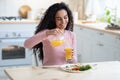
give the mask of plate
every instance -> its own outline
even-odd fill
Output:
[[[81,66],[85,66],[87,65],[77,64],[63,64],[65,65],[61,65],[60,68],[64,71],[74,73],[75,73],[86,71],[91,69],[89,69],[81,71],[80,68]]]

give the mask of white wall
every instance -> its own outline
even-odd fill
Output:
[[[50,5],[54,3],[63,1],[67,3],[68,3],[69,0],[0,0],[0,16],[18,16],[18,10],[20,7],[21,6],[25,4],[29,5],[32,9],[33,10],[37,10],[42,8],[47,9]]]

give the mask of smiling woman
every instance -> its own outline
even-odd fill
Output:
[[[64,3],[62,2],[60,3],[56,3],[52,5],[48,8],[44,14],[44,17],[43,18],[37,27],[35,33],[35,35],[30,38],[26,40],[24,46],[27,48],[31,48],[33,49],[35,53],[40,53],[40,59],[42,59],[43,63],[43,65],[61,65],[67,63],[65,57],[65,50],[64,52],[65,47],[69,44],[64,42],[63,41],[59,43],[61,44],[59,46],[58,40],[54,47],[51,43],[51,40],[62,34],[62,36],[64,36],[65,41],[69,43],[73,49],[72,54],[73,52],[73,55],[71,61],[72,63],[76,63],[77,62],[76,47],[76,41],[75,34],[71,31],[73,31],[73,18],[72,13],[68,6]]]

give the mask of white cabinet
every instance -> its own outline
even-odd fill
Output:
[[[119,60],[120,62],[120,47],[116,49],[115,54],[115,60]]]
[[[93,45],[92,46],[92,61],[111,61],[115,60],[114,57],[115,51],[114,47],[113,47],[108,44],[104,42],[94,41]]]
[[[89,34],[90,30],[88,29],[77,26],[74,27],[74,32],[76,33],[77,45],[78,61],[81,62],[90,62],[91,56],[91,49],[92,51],[91,46],[91,35]]]
[[[79,26],[75,26],[74,29],[75,34],[76,32],[77,42],[77,53],[79,53],[80,54],[78,58],[78,61],[81,62],[92,62],[105,61],[109,61],[120,60],[120,36],[114,35],[100,31],[97,31],[92,29],[86,28]]]
[[[119,60],[120,62],[120,36],[117,36],[116,39],[116,45],[115,50],[116,48],[115,56],[115,60]]]
[[[81,61],[81,53],[83,53],[82,49],[83,51],[82,47],[83,48],[82,44],[83,40],[80,36],[84,35],[80,33],[82,33],[82,30],[78,27],[74,27],[74,31],[76,35],[77,45],[77,51],[78,61]]]
[[[14,23],[16,24],[12,23],[7,23],[5,24],[0,24],[0,30],[5,31],[19,31],[17,30],[22,31],[35,31],[36,27],[38,24],[36,23],[30,23],[32,24],[26,23]]]
[[[115,46],[114,48],[116,36],[114,35],[113,35],[106,33],[98,31],[97,31],[92,42],[93,46],[92,44],[92,61],[111,61],[115,60],[115,50],[116,52]]]

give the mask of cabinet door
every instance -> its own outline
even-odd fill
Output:
[[[120,50],[120,36],[116,36],[115,45],[116,43],[116,48],[119,48]]]
[[[83,52],[81,54],[81,62],[91,62],[92,60],[91,49],[92,51],[92,45],[90,39],[85,38],[83,38],[87,40],[83,40],[82,44],[83,42]],[[88,40],[90,41],[85,41]]]
[[[116,50],[115,55],[115,60],[119,60],[120,62],[120,36],[117,36],[116,39],[116,48],[115,46]]]
[[[111,34],[99,31],[96,31],[94,39],[96,41],[104,42],[106,44],[110,44],[108,45],[115,46],[116,45],[115,40],[116,42],[116,36]]]
[[[117,50],[115,52],[115,59],[116,61],[120,61],[120,49],[118,47]]]
[[[114,56],[115,51],[114,47],[110,46],[111,45],[104,43],[106,42],[100,42],[96,41],[98,42],[94,41],[92,49],[92,61],[96,62],[99,61],[111,61],[115,60],[115,54]]]
[[[75,26],[74,29],[74,31],[76,35],[77,46],[77,50],[78,60],[79,63],[81,60],[81,53],[83,53],[83,40],[82,36],[83,38],[82,28],[81,30],[79,26]]]
[[[75,34],[76,32],[77,46],[77,53],[79,54],[78,57],[79,55],[78,60],[80,62],[90,62],[91,60],[91,37],[90,33],[91,33],[89,29],[83,28],[79,26],[76,26],[74,29]]]
[[[116,36],[114,35],[99,31],[97,31],[96,34],[97,35],[93,37],[95,37],[93,40],[92,53],[92,57],[93,61],[108,61],[115,60],[115,54],[114,54],[116,50],[115,46],[116,46],[115,40],[116,42]]]

